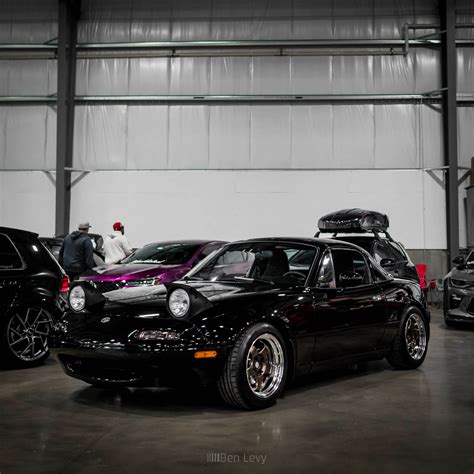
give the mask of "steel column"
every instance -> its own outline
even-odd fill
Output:
[[[455,11],[455,0],[442,0],[440,4],[440,15],[442,35],[442,77],[444,90],[443,95],[443,124],[445,164],[447,167],[445,185],[446,183],[446,222],[447,228],[448,268],[450,268],[452,259],[459,254],[459,208],[458,185],[457,112],[457,67]]]
[[[69,232],[71,172],[67,169],[72,167],[74,126],[74,105],[76,65],[77,22],[80,11],[80,1],[72,0],[58,0],[58,46],[57,125],[56,175],[55,235],[65,235]]]

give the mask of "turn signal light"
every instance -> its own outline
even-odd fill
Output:
[[[69,290],[69,280],[68,276],[63,276],[61,284],[60,292],[63,293],[67,293]]]
[[[217,356],[217,352],[215,351],[198,351],[194,353],[194,358],[198,359],[207,358],[214,358]]]

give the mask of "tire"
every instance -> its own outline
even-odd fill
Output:
[[[400,370],[405,370],[414,369],[420,366],[425,359],[428,347],[429,333],[429,327],[425,317],[420,310],[414,307],[410,307],[405,312],[398,332],[393,342],[391,351],[386,358],[393,368]]]
[[[249,328],[241,334],[235,343],[229,355],[222,373],[217,384],[219,392],[226,404],[240,409],[255,410],[267,408],[275,404],[284,388],[288,371],[288,357],[284,339],[275,327],[266,323],[259,323]],[[273,374],[265,372],[270,358],[276,366],[272,368]],[[247,366],[251,369],[247,372]]]
[[[40,365],[49,357],[49,350],[47,340],[51,327],[52,319],[51,314],[44,308],[37,306],[22,306],[10,310],[4,317],[0,327],[0,359],[2,367],[7,368],[28,368]]]

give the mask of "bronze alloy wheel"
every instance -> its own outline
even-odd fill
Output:
[[[408,316],[405,326],[405,340],[408,353],[413,360],[420,360],[423,356],[426,350],[427,342],[426,328],[422,317],[416,313],[413,313]]]
[[[255,396],[265,399],[270,397],[280,388],[284,374],[285,361],[283,348],[279,340],[273,335],[269,333],[264,333],[254,340],[248,352],[246,362],[246,372],[248,385]]]

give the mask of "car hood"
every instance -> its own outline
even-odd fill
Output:
[[[165,301],[169,289],[176,287],[182,287],[186,289],[191,293],[197,294],[209,301],[211,303],[215,303],[235,297],[240,297],[261,294],[276,293],[284,290],[274,285],[258,282],[200,282],[178,281],[171,284],[157,286],[135,287],[122,289],[109,292],[104,295],[109,303],[120,303],[132,305],[149,304],[155,303],[159,305]]]
[[[143,264],[118,264],[114,265],[107,265],[96,267],[89,272],[81,276],[80,280],[93,281],[113,281],[118,279],[123,280],[142,279],[155,277],[173,271],[180,269],[185,266],[181,265],[165,265]]]
[[[462,269],[454,268],[448,275],[448,277],[456,279],[470,282],[474,283],[474,269],[470,268]]]

